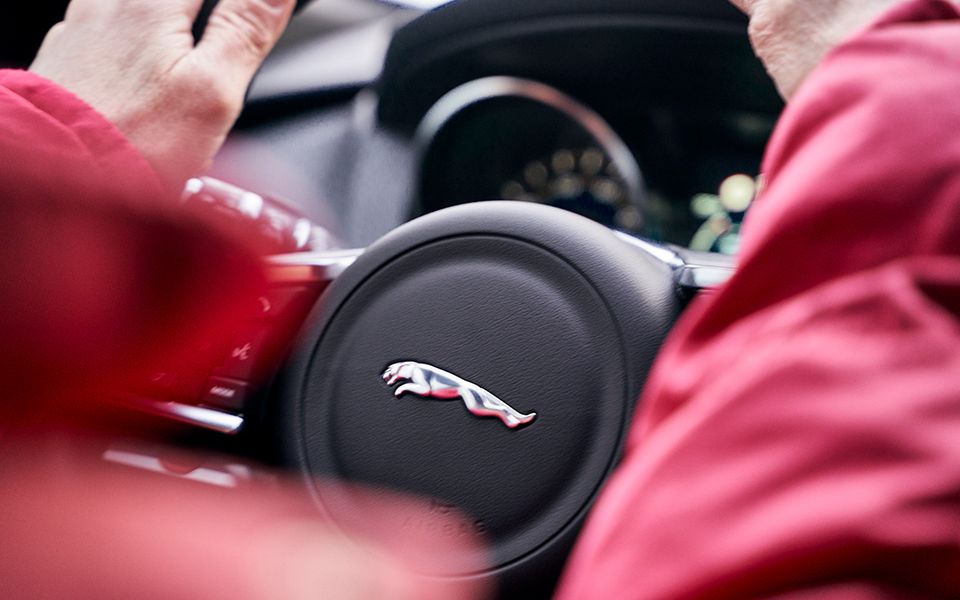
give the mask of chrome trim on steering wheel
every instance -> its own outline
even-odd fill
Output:
[[[689,297],[700,291],[722,285],[735,273],[736,261],[731,257],[717,254],[697,253],[635,237],[623,232],[613,232],[620,240],[654,259],[667,265],[671,270],[678,294]],[[362,254],[364,250],[344,250],[338,251],[296,253],[273,256],[266,260],[268,278],[274,283],[287,284],[328,284],[335,280]],[[202,406],[137,398],[134,404],[142,410],[179,422],[228,435],[239,434],[245,423],[244,416]]]
[[[673,272],[674,281],[679,291],[688,294],[718,287],[727,282],[735,274],[737,262],[735,257],[714,253],[695,252],[680,248],[663,245],[618,231],[614,234],[623,241],[669,266]]]
[[[300,283],[330,282],[338,277],[365,251],[361,249],[322,251],[286,254],[272,256],[267,259],[267,273],[271,281],[295,282]]]
[[[229,435],[238,434],[244,424],[243,416],[203,407],[171,402],[158,401],[154,400],[138,399],[136,405],[142,410],[183,423],[205,429]]]

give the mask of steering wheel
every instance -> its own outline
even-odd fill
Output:
[[[552,590],[569,550],[602,485],[616,465],[647,374],[663,340],[691,296],[731,276],[734,264],[726,257],[692,253],[615,232],[582,217],[548,206],[513,202],[487,202],[449,208],[406,223],[362,252],[293,252],[269,260],[274,290],[264,298],[266,311],[285,310],[295,295],[307,295],[314,306],[264,408],[275,424],[286,462],[300,473],[318,508],[335,522],[362,519],[364,500],[328,482],[358,483],[431,498],[435,506],[463,510],[472,520],[470,528],[438,533],[446,535],[480,534],[488,544],[483,557],[466,545],[462,555],[437,556],[430,574],[442,577],[494,577],[505,596],[546,596]],[[239,342],[199,403],[155,402],[148,406],[156,413],[225,433],[238,433],[255,415],[244,382],[265,345],[257,333]],[[410,522],[403,527],[429,527],[427,522]]]
[[[436,532],[443,536],[482,535],[487,545],[482,557],[469,545],[459,554],[437,556],[428,574],[443,578],[493,578],[504,597],[546,597],[552,592],[571,547],[603,485],[617,464],[649,370],[668,332],[692,296],[729,278],[735,267],[728,257],[691,252],[615,232],[579,216],[547,206],[515,202],[484,202],[445,209],[409,222],[363,251],[308,251],[301,218],[288,219],[291,245],[267,262],[274,288],[260,300],[268,322],[280,314],[300,332],[267,397],[257,399],[247,381],[269,370],[261,356],[276,355],[269,323],[240,339],[206,385],[200,401],[143,401],[140,406],[173,419],[228,434],[237,434],[266,414],[287,464],[296,470],[318,507],[335,522],[363,519],[364,500],[329,481],[356,483],[429,497],[439,512],[455,507],[471,517],[469,528]],[[240,214],[263,211],[270,203],[235,190],[230,201],[209,193],[206,200]],[[191,197],[209,192],[217,184],[192,182]],[[431,524],[415,520],[404,524],[413,532]]]
[[[513,598],[548,594],[593,501],[617,462],[639,395],[658,350],[687,299],[699,288],[730,275],[732,264],[715,258],[711,266],[661,246],[617,234],[582,217],[550,207],[514,202],[490,202],[453,207],[405,224],[369,248],[334,280],[309,319],[274,407],[284,412],[282,437],[290,462],[298,467],[319,505],[336,518],[362,509],[349,496],[313,486],[317,478],[366,483],[432,498],[465,511],[488,542],[488,557],[449,556],[435,565],[438,576],[494,575]]]
[[[139,400],[139,406],[166,417],[225,434],[237,434],[260,423],[258,413],[265,412],[287,464],[296,470],[318,508],[336,523],[363,519],[364,500],[349,490],[354,483],[430,498],[438,511],[458,509],[470,515],[471,526],[436,533],[449,536],[480,535],[487,544],[482,557],[468,544],[461,553],[435,557],[428,574],[446,578],[493,577],[505,597],[546,597],[552,590],[572,545],[603,484],[616,465],[646,377],[664,339],[687,302],[700,291],[728,279],[735,267],[729,257],[695,253],[618,233],[578,215],[547,206],[515,202],[483,202],[445,209],[406,223],[363,251],[289,251],[268,259],[271,288],[257,308],[260,325],[240,336],[197,400]],[[272,206],[255,195],[211,181],[192,182],[189,194],[246,216]],[[300,332],[269,393],[258,399],[246,381],[274,368],[280,324]],[[430,522],[403,523],[416,534]],[[287,219],[297,229],[303,219]]]

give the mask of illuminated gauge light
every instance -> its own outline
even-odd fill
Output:
[[[561,150],[555,153],[554,153],[551,159],[551,165],[554,172],[558,174],[564,174],[574,171],[577,163],[574,153],[568,150]]]
[[[732,231],[725,235],[721,236],[716,245],[719,252],[728,255],[737,255],[740,251],[742,240],[741,233]]]
[[[708,252],[713,250],[715,245],[721,236],[730,230],[731,223],[728,217],[723,214],[713,216],[697,230],[689,245],[691,250]]]
[[[515,181],[509,181],[502,186],[500,194],[502,199],[515,200],[526,194],[526,190],[523,185]]]
[[[537,189],[541,189],[545,187],[549,180],[549,169],[545,164],[539,161],[534,161],[527,165],[524,170],[524,180],[530,188]]]
[[[579,149],[559,149],[542,159],[527,162],[520,172],[501,186],[503,199],[533,202],[553,206],[583,215],[605,225],[631,231],[642,231],[648,218],[643,209],[632,205],[631,195],[621,178],[607,175],[610,158],[597,147],[588,147]]]
[[[610,162],[607,166],[605,170],[605,174],[609,177],[614,179],[621,180],[622,178],[619,171],[614,163]]]
[[[606,204],[617,205],[624,199],[625,195],[622,185],[610,179],[602,178],[594,181],[590,188],[591,194],[599,201]]]
[[[616,223],[618,227],[629,230],[639,230],[643,224],[643,216],[640,210],[636,206],[629,205],[621,208],[616,214]]]
[[[558,198],[566,199],[579,197],[584,192],[585,186],[583,179],[577,175],[564,175],[557,178],[550,186],[552,195]]]
[[[698,217],[702,219],[707,219],[716,214],[724,212],[724,208],[719,197],[712,194],[698,194],[691,200],[691,211]]]
[[[710,218],[706,224],[707,229],[714,235],[718,237],[725,234],[731,230],[732,223],[728,216],[724,215],[716,215]]]
[[[581,173],[588,177],[594,177],[598,175],[604,167],[605,157],[601,150],[594,148],[589,148],[582,153],[579,163]]]
[[[754,178],[743,174],[737,174],[729,177],[721,184],[719,191],[719,199],[725,209],[731,213],[742,213],[748,210],[755,197],[757,189],[757,184]]]

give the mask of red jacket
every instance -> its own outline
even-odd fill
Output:
[[[0,186],[3,209],[0,228],[0,419],[19,397],[30,405],[45,397],[75,398],[80,391],[109,385],[135,372],[150,370],[146,359],[177,360],[169,354],[186,334],[208,334],[227,324],[242,302],[255,293],[260,270],[252,252],[244,255],[239,241],[201,216],[178,209],[176,200],[164,190],[150,165],[109,121],[66,90],[26,71],[0,71]]]
[[[604,491],[569,565],[559,598],[643,599],[762,597],[819,598],[960,597],[960,181],[960,9],[946,0],[914,0],[904,3],[839,48],[815,71],[789,106],[771,142],[764,166],[768,186],[748,220],[741,266],[735,278],[715,297],[701,299],[686,315],[665,348],[645,393],[622,466]]]
[[[721,293],[692,307],[667,345],[646,393],[623,465],[601,498],[570,565],[560,598],[658,598],[809,595],[819,597],[960,596],[960,261],[960,31],[957,8],[945,0],[913,0],[832,54],[792,103],[771,144],[765,167],[769,187],[749,220],[741,271]],[[7,194],[1,228],[0,278],[4,305],[0,315],[0,382],[9,387],[31,377],[47,388],[53,359],[70,359],[55,379],[88,383],[121,364],[130,368],[162,328],[138,329],[145,317],[165,317],[164,302],[193,297],[205,275],[223,274],[222,263],[202,261],[210,249],[171,219],[147,165],[112,126],[70,95],[30,74],[0,74],[0,180]],[[168,258],[172,234],[183,240],[183,255]]]
[[[244,477],[234,463],[145,443],[133,452],[173,473],[215,473],[219,484],[207,485],[105,462],[106,440],[58,435],[63,402],[148,368],[147,358],[173,369],[169,349],[215,335],[223,324],[233,328],[257,294],[261,274],[255,252],[270,246],[249,240],[260,229],[180,209],[136,150],[111,123],[69,92],[27,72],[0,72],[0,361],[0,598],[195,599],[245,600],[280,597],[390,597],[423,600],[483,598],[482,581],[452,587],[413,574],[403,561],[416,559],[419,547],[464,554],[464,541],[437,533],[466,527],[455,515],[433,515],[429,506],[378,492],[371,497],[350,491],[365,508],[362,540],[378,551],[368,553],[325,524],[299,483],[288,485],[271,477]],[[10,413],[40,419],[40,428],[27,419],[8,429]],[[412,533],[405,523],[429,520],[437,526]],[[124,455],[128,445],[110,438],[110,450]],[[59,401],[52,411],[37,403]]]

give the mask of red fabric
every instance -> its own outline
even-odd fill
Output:
[[[148,197],[158,200],[164,197],[164,191],[157,176],[147,162],[116,127],[91,107],[67,90],[31,72],[16,70],[0,70],[0,151],[5,160],[17,160],[21,165],[29,161],[31,166],[53,169],[60,167],[54,160],[58,157],[71,163],[81,163],[87,170],[85,181],[97,177],[100,183],[122,180],[139,197]],[[41,162],[40,157],[47,157],[49,161]]]
[[[15,406],[18,397],[31,404],[43,398],[73,399],[82,391],[105,388],[149,369],[153,360],[189,360],[173,356],[197,336],[216,334],[257,291],[260,275],[258,263],[236,232],[227,232],[199,214],[186,214],[164,190],[156,174],[128,140],[110,122],[70,92],[27,71],[0,71],[0,188],[4,213],[0,223],[0,411]]]
[[[159,359],[196,365],[187,348],[199,339],[230,333],[259,292],[260,268],[247,228],[222,223],[216,216],[185,212],[166,194],[146,161],[113,125],[72,94],[27,72],[0,72],[0,283],[0,598],[150,598],[229,599],[353,597],[429,599],[486,597],[485,582],[451,582],[415,575],[451,556],[481,552],[472,538],[442,536],[438,533],[463,527],[457,514],[438,514],[419,501],[351,488],[350,495],[365,506],[363,522],[328,525],[317,513],[298,482],[260,473],[245,477],[237,465],[211,457],[188,456],[145,443],[133,454],[174,472],[218,475],[213,486],[132,469],[105,461],[107,442],[87,436],[64,436],[54,419],[69,411],[42,411],[49,403],[82,398],[79,392],[114,385]],[[341,532],[350,530],[357,541],[345,542]],[[424,525],[411,534],[409,521]],[[12,427],[8,417],[24,417]]]
[[[960,9],[946,0],[913,0],[902,4],[836,50],[807,81],[786,112],[772,140],[764,166],[768,185],[747,223],[742,267],[720,294],[696,302],[668,342],[645,393],[622,466],[603,493],[570,563],[558,598],[722,598],[747,597],[822,598],[960,597],[960,182]]]

